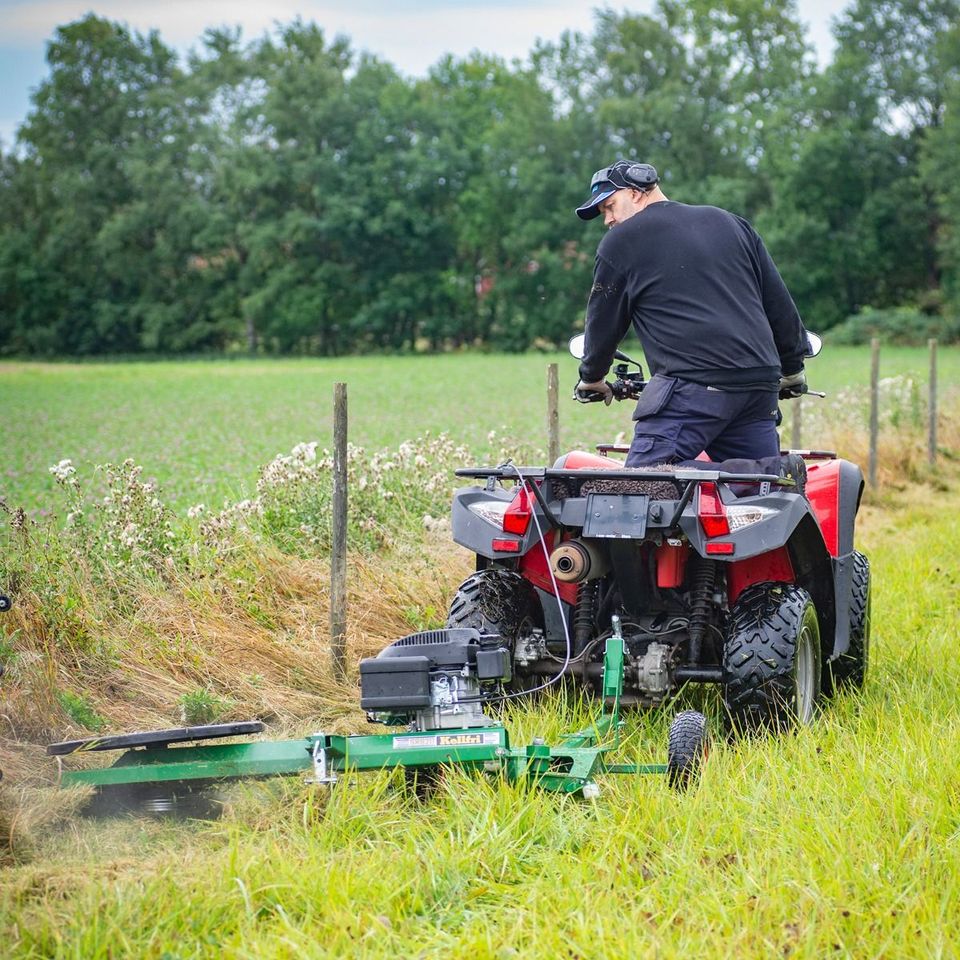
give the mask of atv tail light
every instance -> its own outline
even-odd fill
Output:
[[[777,512],[771,508],[747,505],[731,505],[726,508],[728,523],[732,533],[745,527],[761,521]]]
[[[715,483],[711,482],[700,483],[698,507],[698,516],[705,535],[709,538],[728,535],[767,518],[776,512],[772,508],[747,504],[735,504],[725,505],[721,500]]]
[[[502,529],[504,514],[510,504],[504,500],[482,500],[468,505],[468,509],[473,513],[485,521],[493,525],[499,529]]]
[[[699,485],[698,504],[698,517],[705,536],[709,538],[729,535],[730,529],[725,506],[721,500],[715,482],[703,482]]]
[[[509,539],[492,539],[492,549],[499,552],[507,552],[516,553],[520,552],[521,545],[521,541]]]
[[[525,484],[520,487],[516,495],[503,514],[502,527],[504,532],[522,536],[526,534],[532,515],[532,497]]]

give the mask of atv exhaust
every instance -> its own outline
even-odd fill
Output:
[[[550,559],[551,568],[557,580],[570,583],[577,583],[602,577],[608,572],[609,564],[603,552],[592,542],[579,539],[565,540],[551,552]]]

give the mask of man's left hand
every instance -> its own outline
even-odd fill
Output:
[[[783,400],[788,399],[794,399],[799,397],[808,392],[805,371],[802,369],[795,373],[781,377],[779,383],[779,399]]]

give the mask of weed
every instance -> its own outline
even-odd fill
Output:
[[[182,695],[178,700],[183,724],[187,726],[211,724],[220,718],[234,706],[232,702],[219,697],[206,688],[200,688]]]
[[[83,694],[77,694],[64,689],[57,694],[57,699],[60,705],[72,722],[78,726],[96,733],[102,731],[106,725],[106,720],[97,711]]]

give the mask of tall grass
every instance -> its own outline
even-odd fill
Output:
[[[328,667],[326,534],[329,465],[322,449],[305,443],[266,465],[249,496],[185,518],[131,461],[99,472],[94,495],[91,474],[56,461],[63,522],[36,521],[9,505],[0,546],[0,578],[16,592],[16,608],[1,621],[2,692],[0,827],[0,952],[14,956],[280,957],[295,956],[682,956],[951,956],[960,935],[960,783],[952,757],[960,743],[955,577],[960,492],[951,460],[930,474],[921,443],[893,443],[915,435],[909,390],[900,421],[885,423],[884,486],[863,507],[859,539],[874,563],[874,663],[866,692],[831,704],[809,729],[778,739],[716,743],[698,790],[679,798],[658,778],[606,777],[599,802],[584,803],[452,773],[428,802],[409,795],[388,772],[347,779],[330,795],[291,780],[239,785],[226,793],[226,816],[218,824],[93,823],[74,816],[82,796],[51,791],[57,771],[40,744],[91,730],[175,725],[200,704],[215,704],[218,718],[261,716],[275,734],[364,730],[353,680],[336,685]],[[354,453],[349,647],[351,664],[401,634],[442,621],[454,587],[471,570],[471,557],[451,544],[443,522],[460,444],[439,438],[377,454]],[[583,722],[593,705],[557,696],[509,714],[516,743],[539,734],[551,739]],[[670,709],[630,715],[623,759],[662,756]],[[842,416],[852,398],[814,429],[854,452],[865,443],[861,425]],[[958,440],[952,407],[941,426],[947,453]],[[716,699],[700,692],[693,701],[719,721]],[[497,440],[476,459],[503,459]]]

